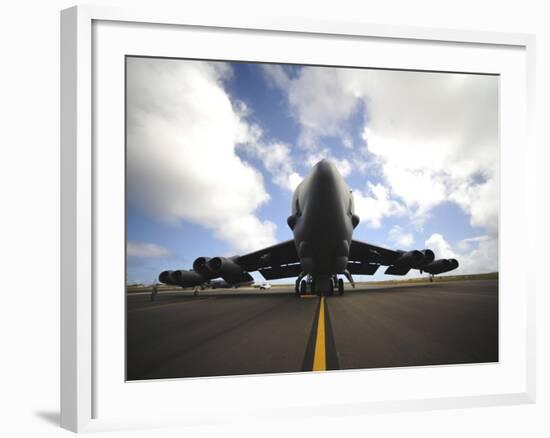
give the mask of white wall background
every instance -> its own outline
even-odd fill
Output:
[[[57,427],[59,415],[59,43],[59,10],[73,5],[73,1],[53,0],[46,2],[32,1],[4,3],[0,11],[0,179],[1,204],[0,225],[0,406],[0,435],[5,436],[58,436],[71,434]],[[533,0],[506,3],[498,0],[457,0],[450,2],[427,0],[332,1],[322,5],[319,1],[280,0],[269,2],[234,0],[230,2],[203,0],[193,2],[160,0],[154,1],[95,1],[99,4],[192,8],[222,13],[235,10],[250,14],[306,17],[342,21],[363,21],[372,23],[533,33],[537,35],[537,119],[539,150],[538,171],[540,198],[538,255],[529,255],[542,270],[538,288],[538,401],[536,405],[377,415],[283,423],[259,431],[256,425],[238,425],[233,427],[111,433],[106,436],[220,436],[273,436],[298,435],[339,436],[351,435],[380,436],[550,436],[550,382],[548,378],[550,345],[548,340],[550,300],[544,277],[545,263],[541,262],[549,243],[545,225],[549,223],[548,209],[545,205],[548,195],[549,122],[550,38],[549,14],[545,10],[545,2]]]

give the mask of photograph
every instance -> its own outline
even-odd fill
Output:
[[[499,363],[499,74],[253,62],[243,61],[125,56],[125,241],[126,246],[125,329],[126,354],[125,375],[127,381],[476,364]]]

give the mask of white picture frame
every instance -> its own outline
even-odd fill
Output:
[[[191,11],[133,10],[79,5],[61,12],[61,398],[61,427],[77,432],[212,423],[251,418],[270,420],[279,414],[308,419],[313,415],[337,415],[510,404],[533,403],[535,399],[535,271],[525,263],[514,273],[506,255],[521,244],[529,250],[534,249],[536,232],[535,165],[535,146],[533,134],[535,40],[533,35],[466,31],[366,24],[251,17],[236,14],[230,17],[198,16]],[[414,370],[394,370],[390,376],[383,377],[385,371],[360,371],[338,375],[313,373],[307,375],[249,377],[214,379],[190,379],[185,390],[219,394],[237,390],[244,394],[239,409],[226,411],[216,405],[208,405],[198,397],[192,411],[177,406],[169,411],[159,405],[148,417],[120,408],[123,397],[166,393],[170,401],[170,385],[182,385],[176,381],[148,382],[142,386],[130,384],[131,395],[112,389],[113,406],[102,408],[113,376],[107,377],[113,364],[105,362],[106,355],[98,354],[104,347],[118,355],[117,343],[105,347],[103,332],[108,329],[120,340],[120,325],[114,324],[120,301],[113,300],[112,311],[106,311],[105,300],[97,300],[108,275],[102,275],[99,239],[105,232],[96,206],[104,200],[98,174],[123,172],[119,163],[95,152],[98,138],[103,138],[96,125],[101,119],[102,97],[96,93],[103,69],[94,63],[105,53],[106,61],[121,53],[134,54],[144,42],[138,36],[147,28],[160,33],[185,29],[206,35],[230,31],[251,41],[268,34],[270,38],[303,38],[314,46],[316,39],[333,38],[340,44],[361,44],[366,40],[392,45],[406,45],[427,50],[465,50],[495,52],[496,63],[471,55],[472,65],[483,64],[483,72],[502,74],[511,81],[504,83],[505,105],[513,99],[520,118],[514,132],[505,124],[501,134],[504,146],[521,139],[521,151],[506,147],[502,157],[501,192],[501,226],[506,230],[504,252],[501,244],[500,287],[513,288],[518,296],[508,303],[510,309],[507,315],[506,293],[504,288],[504,317],[501,321],[501,342],[507,343],[513,328],[511,316],[517,316],[513,346],[504,345],[517,362],[501,376],[498,371],[507,368],[507,359],[502,360],[488,375],[499,375],[480,393],[467,389],[446,394],[445,389],[422,396],[414,387],[409,393],[389,392],[387,397],[347,393],[334,388],[345,388],[364,378],[407,382],[415,372],[415,379],[430,378],[448,379],[449,373],[464,373],[486,381],[488,370],[470,366],[451,368],[426,367]],[[263,392],[274,385],[283,387],[322,388],[324,393],[334,393],[334,400],[325,401],[314,391],[299,400],[300,411],[285,405],[285,393],[272,394],[273,405],[261,406],[257,399],[256,386]],[[116,40],[125,31],[133,32],[135,46],[131,52]],[[523,209],[508,210],[509,198],[522,199]],[[514,225],[524,223],[523,236],[514,235]],[[268,47],[262,47],[261,56],[278,56]],[[456,71],[472,71],[472,67],[462,67],[455,60]],[[437,70],[437,59],[433,65],[423,64],[426,70]],[[518,166],[513,180],[508,168]],[[109,55],[105,43],[110,37],[112,41]],[[509,115],[501,113],[501,121],[511,120]],[[112,232],[120,237],[121,229],[118,225]],[[403,66],[387,58],[395,69]],[[129,26],[123,32],[115,26]],[[289,54],[295,62],[301,56]],[[255,60],[254,55],[251,51],[247,60]],[[97,31],[103,22],[106,30]],[[514,383],[507,386],[505,378]]]

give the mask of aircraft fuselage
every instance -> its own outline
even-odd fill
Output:
[[[292,213],[288,220],[289,225],[293,231],[295,244],[302,269],[305,274],[309,274],[318,278],[342,273],[346,270],[353,231],[359,220],[354,212],[353,199],[351,191],[333,163],[326,160],[321,160],[304,179],[297,188],[293,196],[292,207]]]

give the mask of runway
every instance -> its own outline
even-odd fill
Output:
[[[322,298],[311,296],[296,298],[290,288],[279,288],[268,291],[241,289],[201,291],[197,297],[188,292],[160,292],[152,303],[149,293],[127,294],[127,380],[212,376],[410,366],[498,362],[498,280],[478,280],[427,283],[396,286],[360,286],[355,290],[346,284],[346,295]]]

